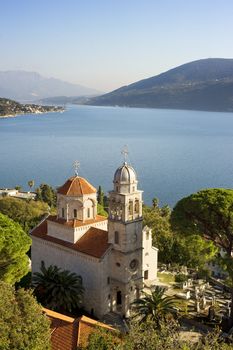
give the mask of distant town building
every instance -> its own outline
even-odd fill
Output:
[[[20,191],[16,189],[10,189],[6,188],[4,189],[0,189],[0,197],[11,197],[25,199],[31,199],[35,200],[37,195],[36,193],[32,192],[28,192]]]
[[[124,317],[129,316],[132,302],[140,296],[145,284],[151,284],[157,279],[157,258],[158,250],[152,246],[152,232],[147,226],[143,228],[142,217],[142,191],[138,190],[137,172],[125,162],[115,172],[113,183],[113,189],[109,195],[109,215],[108,219],[97,214],[97,198],[96,189],[85,179],[77,175],[69,179],[57,190],[57,216],[50,216],[31,231],[32,242],[32,273],[39,271],[43,260],[47,267],[53,265],[76,273],[82,277],[83,285],[85,289],[83,305],[87,312],[101,318],[110,312],[114,312]]]

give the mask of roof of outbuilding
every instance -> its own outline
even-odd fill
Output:
[[[66,181],[65,184],[58,188],[57,193],[64,195],[71,196],[83,196],[81,195],[96,193],[96,188],[90,184],[87,180],[81,177],[77,176],[73,176]]]
[[[97,326],[104,328],[108,330],[114,331],[115,329],[109,326],[85,316],[80,316],[82,317],[76,319],[48,309],[42,308],[51,321],[51,340],[52,350],[76,350],[78,346],[86,346],[87,344],[89,335],[94,331]]]
[[[49,217],[40,224],[34,229],[31,231],[31,235],[47,241],[49,241],[63,246],[76,251],[98,258],[100,258],[103,256],[110,246],[108,242],[108,232],[95,227],[90,227],[86,233],[75,243],[71,243],[54,237],[47,234],[47,223],[50,219],[55,217],[51,216],[53,217]]]

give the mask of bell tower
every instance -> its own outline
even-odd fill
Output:
[[[132,166],[127,163],[125,158],[123,165],[118,168],[115,173],[113,183],[115,188],[109,194],[109,205],[108,240],[113,246],[111,265],[112,276],[111,277],[111,290],[112,288],[111,299],[112,311],[118,312],[123,316],[129,316],[130,310],[130,305],[135,299],[139,297],[139,293],[143,286],[142,263],[142,251],[143,247],[142,240],[142,192],[137,187],[138,183],[136,173]]]

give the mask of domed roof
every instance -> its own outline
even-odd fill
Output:
[[[124,163],[124,164],[117,169],[114,175],[114,183],[133,183],[137,181],[137,178],[135,170],[129,165],[125,162]]]
[[[58,189],[57,193],[64,195],[71,196],[81,196],[85,194],[89,194],[96,193],[96,189],[85,179],[81,177],[77,176],[76,176],[69,178],[65,183],[65,184]]]

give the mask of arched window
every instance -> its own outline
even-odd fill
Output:
[[[133,202],[131,201],[129,201],[128,213],[131,217],[133,214]]]
[[[137,214],[139,211],[139,200],[136,199],[135,202],[134,206],[134,210]]]
[[[117,231],[115,231],[114,236],[114,240],[115,244],[119,244],[119,232]]]
[[[65,211],[63,207],[62,209],[62,215],[63,219],[65,215]]]
[[[77,218],[77,209],[74,209],[74,218]]]

